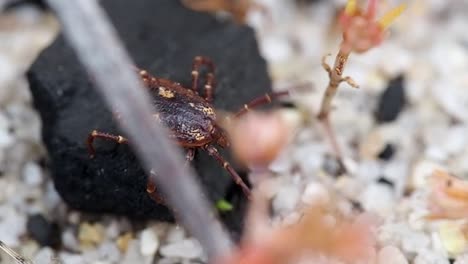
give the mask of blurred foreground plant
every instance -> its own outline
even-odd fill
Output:
[[[374,234],[375,220],[367,215],[361,215],[350,217],[340,214],[332,201],[316,205],[307,209],[297,223],[286,227],[271,227],[269,218],[267,192],[268,166],[277,156],[283,148],[298,123],[291,122],[282,115],[280,111],[263,113],[251,112],[240,118],[229,121],[225,127],[229,132],[233,151],[237,158],[252,169],[253,182],[257,182],[256,187],[253,191],[253,197],[245,226],[246,230],[242,239],[240,247],[230,255],[217,261],[218,264],[276,264],[291,263],[301,260],[314,260],[321,256],[351,263],[358,261],[374,261],[376,254],[376,240]]]
[[[430,214],[426,217],[433,220],[440,219],[463,219],[468,217],[468,182],[451,175],[445,171],[439,170],[435,170],[430,178],[430,182],[431,192],[429,198],[429,206]]]
[[[337,212],[332,203],[317,205],[307,209],[297,223],[292,225],[276,228],[271,227],[268,217],[268,204],[264,193],[261,188],[256,190],[247,221],[246,231],[239,250],[232,255],[216,263],[225,264],[273,264],[296,263],[300,261],[306,261],[303,263],[328,263],[332,261],[341,261],[345,263],[375,263],[377,244],[375,234],[376,221],[372,216],[363,214],[352,217],[346,217]]]
[[[236,119],[231,119],[226,125],[227,130],[229,131],[230,139],[232,146],[232,151],[239,161],[251,167],[266,167],[273,161],[288,141],[293,129],[292,125],[287,123],[283,118],[279,112],[262,113],[260,112],[249,112],[249,113]]]
[[[318,118],[322,121],[331,141],[332,146],[336,156],[341,160],[341,152],[329,120],[329,114],[332,108],[332,101],[337,91],[339,85],[344,82],[355,88],[359,87],[350,76],[343,77],[343,72],[349,56],[352,52],[359,53],[363,53],[380,44],[386,35],[386,31],[389,26],[404,10],[407,5],[403,4],[386,13],[380,20],[375,21],[377,6],[377,0],[369,0],[366,13],[357,7],[356,0],[348,0],[347,4],[339,20],[343,33],[343,38],[332,68],[326,62],[326,57],[330,55],[324,56],[322,60],[322,66],[328,72],[329,78],[329,83],[324,93]]]

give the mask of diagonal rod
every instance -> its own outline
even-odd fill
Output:
[[[177,213],[177,217],[193,236],[198,239],[210,259],[227,254],[231,246],[231,242],[220,224],[209,209],[208,202],[201,197],[202,191],[195,179],[193,170],[185,167],[183,158],[176,149],[167,139],[164,129],[157,124],[151,116],[154,108],[150,105],[149,94],[144,90],[143,86],[132,69],[132,63],[118,38],[114,29],[104,12],[95,0],[47,0],[48,4],[56,13],[62,23],[64,34],[77,54],[81,62],[96,83],[96,87],[104,98],[109,107],[114,109],[118,107],[124,123],[119,124],[131,139],[132,146],[147,172],[154,168],[158,172],[158,176],[151,175],[165,195],[168,202]]]

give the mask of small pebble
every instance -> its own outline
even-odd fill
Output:
[[[71,228],[68,228],[62,232],[61,237],[62,242],[64,247],[71,250],[78,251],[79,251],[79,242],[75,234]]]
[[[424,232],[424,231],[428,224],[428,222],[425,218],[426,215],[427,217],[428,212],[426,208],[421,205],[419,205],[417,209],[413,208],[409,210],[412,210],[408,213],[407,217],[407,221],[410,227],[414,230]],[[426,203],[424,203],[424,206],[426,206]]]
[[[134,236],[132,232],[127,232],[117,238],[117,242],[116,240],[117,245],[121,252],[125,253],[127,251],[130,241],[132,241]]]
[[[120,249],[119,249],[114,241],[106,241],[100,245],[97,251],[98,251],[98,255],[100,260],[104,263],[109,263],[109,264],[113,263],[117,263],[121,260],[122,256]]]
[[[101,260],[100,257],[99,253],[97,249],[98,248],[88,248],[86,249],[81,251],[82,253],[83,259],[86,261],[84,262],[93,263],[96,261]],[[101,245],[102,247],[102,244]]]
[[[300,197],[300,193],[297,186],[291,185],[285,185],[280,188],[277,193],[273,200],[273,209],[277,212],[287,212],[291,211],[295,208],[298,201]]]
[[[53,182],[50,181],[46,183],[45,191],[43,199],[45,204],[45,207],[46,211],[55,211],[61,205],[63,205],[63,201],[62,199],[57,192],[54,186]]]
[[[326,204],[330,199],[329,193],[328,192],[326,188],[321,184],[317,182],[312,182],[308,184],[307,185],[302,195],[301,200],[301,201],[306,204],[310,205],[315,204]]]
[[[64,252],[62,252],[59,257],[59,259],[60,261],[57,260],[56,262],[48,263],[49,264],[81,264],[86,263],[82,255],[77,254],[73,254]]]
[[[107,225],[106,230],[106,234],[109,239],[116,239],[119,237],[120,231],[120,227],[119,222],[114,219]]]
[[[421,232],[416,232],[411,230],[405,234],[404,235],[403,233],[404,237],[402,241],[402,250],[407,253],[420,253],[422,249],[423,250],[429,248],[429,247],[431,240],[427,235]]]
[[[342,163],[342,162],[335,157],[328,155],[324,158],[324,162],[322,166],[323,170],[327,172],[330,175],[337,177],[345,173],[347,171]]]
[[[398,45],[396,45],[391,42],[386,42],[381,48],[384,53],[387,60],[380,60],[380,69],[388,76],[395,76],[402,73],[407,71],[412,65],[414,56],[413,56],[405,49]]]
[[[23,171],[23,179],[26,184],[32,187],[40,185],[43,181],[43,177],[42,170],[38,164],[34,162],[29,162],[24,166]]]
[[[80,225],[80,226],[78,234],[78,238],[82,247],[91,247],[95,246],[99,244],[103,241],[104,237],[104,229],[102,225],[98,223],[93,224],[87,223],[89,222],[85,222]]]
[[[36,264],[49,264],[54,262],[51,262],[55,259],[55,255],[52,249],[48,247],[44,247],[37,253],[33,260],[33,263]],[[68,264],[68,262],[66,263]]]
[[[442,252],[446,253],[446,251],[444,247],[440,236],[438,232],[434,231],[432,231],[431,234],[431,239],[432,247],[431,247],[434,251],[438,252]]]
[[[158,222],[151,225],[155,233],[159,238],[164,237],[166,236],[169,229],[169,228],[174,225],[169,223],[163,222]]]
[[[455,264],[464,264],[468,263],[468,254],[465,254],[458,256],[454,262],[452,263]]]
[[[389,187],[393,189],[395,186],[395,184],[390,180],[383,176],[381,176],[381,177],[377,179],[377,183],[388,186]]]
[[[159,240],[157,236],[152,228],[147,228],[141,232],[140,236],[140,250],[142,255],[145,256],[153,256],[156,252],[159,246]]]
[[[384,135],[385,130],[383,129],[378,129],[378,128],[368,132],[366,130],[366,135],[362,140],[359,145],[360,155],[363,159],[375,159],[382,151],[385,147],[385,138],[384,140],[385,133]]]
[[[301,214],[298,213],[298,212],[294,212],[290,214],[283,218],[283,222],[281,223],[285,226],[288,226],[293,225],[298,223],[298,222],[301,218]]]
[[[395,148],[393,144],[389,143],[387,143],[382,151],[378,154],[378,158],[382,160],[386,161],[390,160],[393,156],[395,152]]]
[[[164,258],[159,259],[157,263],[158,264],[181,264],[186,262],[183,262],[183,260],[179,258],[175,258],[169,257],[168,258],[164,257]]]
[[[292,52],[292,48],[290,44],[287,39],[284,38],[284,36],[272,36],[263,40],[261,50],[262,48],[262,53],[269,61],[273,61],[278,62],[286,60],[290,56]]]
[[[439,78],[432,83],[431,84],[431,88],[432,96],[436,101],[443,109],[446,113],[450,115],[456,119],[464,122],[468,122],[468,117],[464,113],[468,112],[467,96],[463,88],[464,84],[458,82],[457,79],[447,78]]]
[[[383,168],[382,173],[385,177],[384,177],[392,187],[394,191],[396,198],[399,199],[402,197],[405,189],[408,185],[408,179],[410,175],[411,163],[404,159],[394,159],[384,164]]]
[[[18,253],[22,256],[29,259],[33,259],[33,257],[37,254],[40,249],[40,247],[36,241],[32,240],[27,240],[29,241],[24,242],[21,247]]]
[[[468,242],[466,238],[464,233],[465,223],[459,223],[451,221],[447,222],[441,223],[439,230],[441,241],[444,247],[447,251],[450,256],[455,256],[464,252],[468,247]]]
[[[27,222],[27,229],[30,236],[39,243],[42,247],[47,246],[57,249],[61,244],[61,230],[57,223],[50,222],[41,214],[36,214],[28,217]]]
[[[408,261],[401,251],[396,247],[392,246],[384,246],[378,253],[377,260],[377,264],[408,264]]]
[[[417,162],[414,166],[413,172],[411,176],[410,182],[410,186],[413,188],[423,188],[427,187],[428,180],[429,178],[432,174],[435,169],[445,169],[440,165],[438,164],[428,160],[422,160]]]
[[[428,249],[423,248],[419,254],[415,257],[412,264],[450,264],[449,259],[449,258],[445,256],[440,253],[432,251]]]
[[[178,225],[173,225],[169,230],[165,239],[168,243],[180,241],[186,237],[186,233],[184,229]]]
[[[380,163],[375,160],[364,160],[359,163],[359,166],[356,173],[357,177],[364,182],[369,182],[373,180],[377,180],[380,175],[382,175],[382,167]]]
[[[388,86],[384,92],[381,96],[375,116],[377,122],[382,123],[395,121],[405,104],[404,83],[404,77],[401,75],[394,79],[389,82]]]
[[[444,151],[450,155],[457,155],[461,154],[462,151],[466,149],[467,141],[466,135],[468,131],[467,130],[465,126],[457,125],[456,126],[450,127],[447,132],[445,137],[443,139],[441,145],[441,147]]]
[[[125,255],[123,259],[120,263],[123,264],[131,264],[144,263],[144,257],[140,254],[139,245],[138,241],[134,239],[129,242],[129,245]]]
[[[199,243],[194,239],[184,239],[184,240],[161,246],[160,250],[160,254],[165,257],[178,257],[186,259],[194,259],[202,257],[203,252]]]
[[[3,130],[0,130],[0,149],[6,148],[13,144],[15,142],[15,138],[7,131]]]
[[[370,185],[363,191],[359,197],[359,201],[362,205],[365,210],[377,213],[382,216],[386,216],[391,210],[396,203],[394,195],[391,188],[387,186],[380,184],[375,183]]]
[[[21,244],[19,237],[27,232],[26,228],[26,224],[27,220],[25,215],[19,212],[13,208],[9,206],[0,206],[0,227],[1,241],[7,245],[14,248],[20,246]]]

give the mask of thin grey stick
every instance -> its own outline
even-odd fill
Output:
[[[47,0],[50,6],[54,10],[61,21],[65,35],[70,43],[74,48],[81,62],[96,82],[96,87],[105,99],[110,108],[114,109],[119,108],[121,117],[126,122],[119,124],[131,139],[132,146],[147,172],[153,169],[158,172],[158,176],[151,175],[165,195],[169,203],[177,213],[177,217],[193,236],[198,239],[210,259],[227,254],[231,246],[231,242],[219,223],[210,210],[207,202],[201,197],[201,189],[196,181],[192,169],[185,168],[181,154],[176,149],[167,139],[164,129],[157,124],[152,117],[153,108],[150,104],[149,95],[145,90],[143,85],[132,70],[132,63],[117,36],[108,18],[96,0]]]
[[[0,239],[0,249],[13,258],[14,258],[17,263],[22,264],[32,264],[34,263],[30,260],[22,256],[15,251],[9,247],[2,241]]]

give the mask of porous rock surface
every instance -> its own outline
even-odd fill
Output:
[[[172,218],[166,207],[155,204],[146,193],[146,175],[128,146],[118,146],[114,143],[96,140],[97,156],[93,159],[89,158],[85,143],[87,136],[93,129],[118,134],[112,116],[93,87],[92,78],[88,77],[70,47],[61,36],[43,53],[28,74],[35,104],[43,119],[43,137],[50,155],[50,164],[55,187],[69,206],[86,211],[103,213],[107,212],[139,218],[154,218],[168,221]],[[136,1],[131,4],[124,0],[107,0],[102,3],[136,64],[156,76],[171,79],[189,87],[192,58],[197,55],[204,55],[212,58],[216,66],[217,86],[215,92],[215,108],[226,110],[236,110],[246,102],[270,90],[270,81],[264,60],[259,54],[253,30],[245,26],[239,26],[227,21],[220,21],[208,15],[187,10],[176,0],[146,0]],[[243,197],[238,189],[234,187],[230,177],[215,160],[202,151],[198,151],[194,163],[206,190],[207,196],[213,201],[226,197],[234,203],[243,203]],[[232,226],[240,227],[240,212],[244,206],[238,204],[236,211],[224,216]]]

